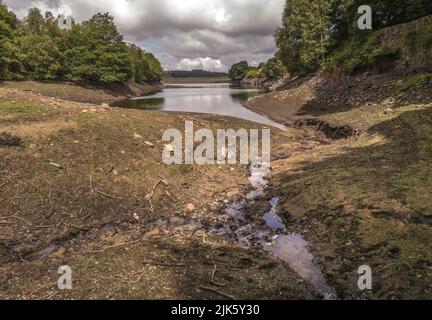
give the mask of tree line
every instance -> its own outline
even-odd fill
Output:
[[[284,8],[281,27],[276,30],[275,39],[278,50],[272,61],[276,61],[284,66],[286,72],[292,74],[301,74],[324,69],[347,74],[351,74],[373,68],[378,68],[389,60],[396,59],[399,53],[398,48],[387,47],[381,44],[381,30],[387,27],[412,21],[432,14],[432,0],[287,0]],[[357,23],[359,17],[358,8],[363,5],[369,5],[372,9],[373,30],[359,30]],[[422,40],[421,49],[432,51],[432,25],[415,36]],[[245,78],[250,70],[244,61],[233,66],[230,73],[234,81]]]
[[[273,57],[265,63],[261,63],[257,66],[250,66],[247,61],[242,61],[233,65],[230,69],[228,74],[231,80],[236,81],[240,81],[244,79],[265,78],[271,80],[276,79],[282,76],[287,73],[286,68],[278,57]]]
[[[0,80],[68,80],[92,83],[107,83],[133,81],[138,83],[145,82],[156,82],[162,79],[163,71],[160,63],[153,54],[145,51],[135,45],[126,43],[116,27],[113,17],[106,13],[98,13],[88,20],[81,23],[72,21],[71,28],[64,29],[59,27],[59,17],[55,17],[49,11],[44,14],[37,8],[30,9],[26,18],[20,21],[4,4],[0,4]]]

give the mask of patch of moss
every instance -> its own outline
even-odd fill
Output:
[[[432,26],[428,26],[419,30],[420,29],[410,29],[405,32],[404,37],[404,45],[409,49],[410,55],[414,56],[418,56],[416,60],[420,59],[425,61],[430,59],[432,56],[431,50],[432,46]]]
[[[354,74],[363,71],[373,69],[381,69],[384,65],[397,59],[399,56],[400,49],[382,45],[381,43],[382,31],[378,31],[373,33],[365,39],[358,39],[354,38],[344,46],[334,51],[325,69],[330,70],[338,70],[348,74]]]

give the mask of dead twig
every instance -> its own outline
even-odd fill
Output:
[[[199,169],[195,167],[194,166],[194,170],[195,170],[210,178],[211,179],[217,181],[215,182],[219,182],[219,180],[217,180],[217,178]]]
[[[211,278],[211,282],[213,285],[221,287],[225,287],[227,285],[220,283],[216,282],[215,279],[216,272],[218,271],[217,266],[215,263],[212,273]]]
[[[236,297],[233,296],[220,291],[219,290],[204,286],[200,286],[199,289],[211,292],[219,295],[231,300],[237,300]]]
[[[83,227],[78,226],[73,224],[69,224],[70,227],[86,232],[90,230]]]
[[[70,159],[70,160],[66,168],[66,173],[69,174],[69,170],[72,163],[74,159]]]
[[[389,265],[379,269],[379,270],[376,271],[376,273],[378,273],[392,267],[396,265],[397,264],[393,263]]]
[[[14,215],[13,218],[23,221],[27,224],[31,226],[32,224],[30,221],[24,218],[20,217],[16,215]]]
[[[51,283],[50,284],[44,285],[37,288],[32,291],[27,295],[31,297],[32,297],[34,293],[35,293],[41,290],[55,285],[56,284]]]
[[[52,162],[50,162],[49,165],[57,168],[58,169],[64,169],[63,166],[60,165],[56,163]]]
[[[93,189],[95,192],[101,195],[105,196],[109,198],[116,199],[124,199],[124,197],[115,196],[111,195],[108,194],[103,192],[96,189]]]
[[[158,184],[162,183],[162,179],[159,179],[155,185],[153,187],[149,193],[145,196],[145,200],[150,204],[151,211],[153,211],[153,205],[152,201],[156,188],[160,185]]]
[[[94,194],[94,192],[92,180],[92,176],[90,175],[89,179],[90,185],[90,189],[92,194]]]
[[[88,220],[93,214],[94,213],[91,213],[85,216],[85,217],[74,219],[74,221],[82,221],[84,222]]]
[[[99,253],[104,252],[111,249],[115,249],[118,248],[135,244],[141,241],[142,240],[138,240],[134,241],[127,243],[120,244],[106,247],[102,249],[98,250],[94,250],[91,252],[95,253]]]

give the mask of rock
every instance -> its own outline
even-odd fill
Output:
[[[191,203],[187,204],[187,207],[186,207],[189,212],[193,212],[195,209],[195,205]]]
[[[22,145],[23,143],[22,139],[19,137],[11,135],[5,132],[1,133],[0,134],[0,146],[17,147]]]
[[[395,113],[394,112],[394,110],[390,108],[388,108],[383,112],[387,115]]]
[[[227,193],[227,197],[229,198],[233,198],[233,197],[237,196],[238,192],[237,194],[237,191],[231,191]]]
[[[144,138],[140,135],[136,133],[134,135],[134,139],[141,139]]]
[[[109,108],[109,105],[106,103],[104,103],[100,106],[103,108]]]
[[[152,148],[154,147],[154,144],[148,141],[145,141],[144,144],[149,147]]]
[[[156,236],[160,235],[160,231],[159,228],[156,228],[152,230],[149,232],[145,234],[148,236]]]

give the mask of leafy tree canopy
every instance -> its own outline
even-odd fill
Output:
[[[41,80],[64,79],[88,82],[105,83],[131,81],[141,82],[150,81],[160,81],[163,73],[160,63],[153,54],[147,52],[136,46],[125,43],[122,36],[118,31],[113,18],[107,13],[98,13],[90,19],[80,24],[73,22],[71,30],[61,29],[58,25],[58,20],[49,11],[44,14],[37,8],[30,9],[26,18],[22,21],[18,21],[14,15],[8,11],[5,5],[0,5],[0,79],[30,79]]]

